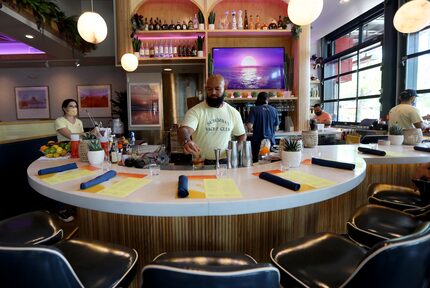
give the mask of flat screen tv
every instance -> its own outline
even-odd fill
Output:
[[[225,48],[213,48],[213,70],[214,74],[220,74],[226,79],[227,89],[232,90],[259,89],[285,89],[284,66],[284,48],[274,47],[259,47],[247,48],[227,47]]]

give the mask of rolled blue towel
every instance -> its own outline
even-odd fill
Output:
[[[38,175],[44,175],[49,174],[66,171],[69,170],[77,169],[78,167],[76,163],[71,163],[63,165],[47,168],[41,169],[38,171]]]
[[[179,198],[183,198],[188,197],[189,193],[188,190],[188,177],[184,175],[180,175],[178,181],[178,196]]]
[[[273,183],[289,189],[294,191],[298,191],[300,188],[300,184],[288,180],[275,175],[271,174],[267,172],[263,172],[259,174],[259,178],[262,179],[266,180]]]
[[[382,150],[373,149],[364,147],[358,147],[358,151],[359,151],[365,154],[371,154],[381,156],[385,156],[386,154],[386,152]]]
[[[323,159],[317,158],[312,158],[312,164],[328,167],[343,169],[348,170],[354,170],[355,168],[355,164],[351,163],[347,163],[330,160]]]
[[[112,170],[110,170],[105,173],[96,177],[93,179],[86,182],[81,183],[80,185],[80,189],[83,190],[91,187],[101,183],[107,181],[116,176],[116,171]]]
[[[425,152],[430,152],[430,147],[426,145],[416,145],[415,147],[414,145],[414,150]]]

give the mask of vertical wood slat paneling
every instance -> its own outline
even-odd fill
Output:
[[[301,207],[271,212],[242,215],[221,216],[183,217],[165,217],[135,216],[106,213],[83,209],[78,209],[78,217],[80,224],[79,236],[84,238],[95,239],[124,245],[135,248],[139,254],[139,261],[138,274],[131,287],[140,287],[140,271],[144,265],[150,263],[155,256],[166,251],[209,250],[239,251],[250,255],[260,262],[268,262],[270,249],[288,241],[317,232],[328,231],[339,233],[346,233],[345,224],[352,212],[359,206],[367,202],[367,188],[370,183],[387,183],[407,186],[411,186],[411,177],[417,165],[368,165],[365,180],[355,189],[338,197],[322,202]]]

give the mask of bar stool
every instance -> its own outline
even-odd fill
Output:
[[[95,241],[81,240],[67,240],[51,246],[37,245],[19,245],[15,244],[5,245],[0,244],[0,259],[1,283],[3,287],[42,287],[46,288],[69,287],[89,287],[93,288],[116,287],[128,287],[136,272],[135,267],[138,256],[134,249],[112,244]]]
[[[47,211],[35,211],[33,212],[25,213],[0,221],[0,243],[7,244],[7,243],[24,244],[29,244],[34,245],[39,244],[43,244],[47,245],[55,243],[59,241],[63,238],[63,231],[61,228],[62,223],[60,223],[58,219]]]
[[[347,224],[348,235],[351,239],[364,246],[369,248],[382,241],[408,235],[413,233],[423,225],[425,221],[429,219],[430,210],[420,215],[416,216],[391,208],[372,204],[368,204],[360,207],[354,212]]]
[[[208,251],[195,251],[191,252],[171,252],[161,254],[155,258],[151,264],[145,266],[142,271],[142,288],[149,288],[161,287],[166,288],[191,288],[195,287],[216,288],[226,287],[245,288],[279,288],[279,278],[280,278],[278,269],[267,263],[258,264],[253,258],[248,255],[234,252]]]
[[[428,273],[430,269],[430,223],[427,223],[414,233],[407,236],[381,242],[368,251],[344,236],[331,233],[320,233],[292,241],[272,250],[270,256],[273,264],[281,270],[281,284],[285,287],[407,287],[412,288],[425,287],[429,284]]]

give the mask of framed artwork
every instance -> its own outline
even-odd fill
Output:
[[[79,109],[79,113],[80,117],[84,118],[99,117],[111,117],[111,85],[78,85],[77,90]]]
[[[17,119],[50,119],[49,95],[49,91],[48,86],[34,86],[30,87],[15,87],[16,107]]]
[[[161,128],[162,124],[162,101],[161,82],[156,82],[152,83],[129,83],[129,110],[130,112],[129,117],[130,128]]]

